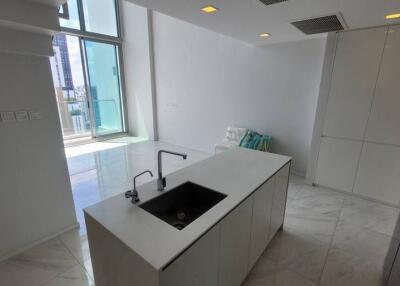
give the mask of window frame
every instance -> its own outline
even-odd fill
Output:
[[[90,93],[89,81],[89,77],[86,64],[86,58],[82,43],[85,39],[115,45],[117,49],[119,74],[120,87],[122,118],[121,117],[122,122],[123,132],[115,133],[108,135],[103,135],[95,136],[92,129],[92,138],[103,138],[121,136],[127,134],[129,129],[127,111],[126,109],[127,105],[124,64],[121,31],[122,29],[120,15],[120,0],[113,0],[115,3],[115,11],[117,32],[117,36],[113,36],[97,33],[86,31],[85,24],[85,19],[82,0],[75,0],[77,1],[80,29],[69,28],[60,26],[60,33],[78,37],[80,41],[81,50],[80,50],[82,59],[83,59],[85,83],[86,92],[89,99],[89,103],[92,107],[92,97]]]
[[[60,12],[60,9],[58,13],[60,19],[61,18],[67,20],[69,20],[70,19],[69,14],[69,8],[67,3],[65,3],[61,5],[60,8],[62,8],[62,12]]]

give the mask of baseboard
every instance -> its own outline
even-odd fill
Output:
[[[61,230],[56,232],[41,239],[35,241],[23,247],[9,252],[5,254],[0,256],[0,262],[2,262],[29,249],[45,242],[73,229],[79,228],[80,226],[78,222],[75,223]]]
[[[329,190],[332,191],[343,194],[353,197],[363,199],[371,202],[378,203],[389,206],[389,207],[400,208],[400,205],[396,204],[388,203],[388,202],[376,199],[366,196],[352,192],[351,192],[340,190],[325,186],[314,183],[311,183],[312,186],[324,188]]]

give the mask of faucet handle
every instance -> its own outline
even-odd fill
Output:
[[[133,193],[132,190],[128,190],[130,191],[126,191],[125,194],[125,198],[129,198],[132,197]]]

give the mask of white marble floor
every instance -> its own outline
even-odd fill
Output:
[[[321,188],[317,188],[305,185],[302,178],[294,176],[290,179],[287,211],[285,219],[284,230],[275,237],[258,262],[243,285],[292,286],[370,286],[381,285],[380,278],[383,261],[399,211],[398,209],[341,194]],[[165,157],[166,174],[209,156],[208,154],[163,143],[145,142],[127,145],[127,141],[119,141],[112,144],[96,145],[97,152],[70,150],[68,158],[75,202],[79,220],[83,222],[81,212],[84,207],[124,191],[132,186],[131,179],[133,175],[145,169],[156,171],[156,152],[161,148],[187,152],[189,156],[187,162],[173,157]],[[80,230],[73,230],[1,263],[0,264],[0,286],[85,286],[94,285],[92,269],[84,223]],[[143,177],[142,183],[150,179]]]

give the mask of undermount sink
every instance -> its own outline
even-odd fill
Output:
[[[159,196],[140,205],[139,207],[143,209],[169,224],[180,230],[181,230],[202,215],[226,197],[227,195],[212,190],[190,182],[186,182],[169,191],[164,194]]]

